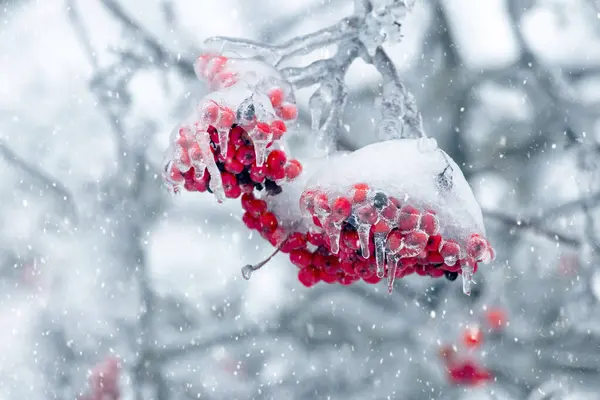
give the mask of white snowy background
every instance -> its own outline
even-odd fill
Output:
[[[159,167],[171,128],[205,89],[194,79],[190,64],[208,36],[235,36],[275,43],[328,26],[353,12],[352,1],[201,0],[0,0],[0,399],[73,399],[87,388],[88,371],[112,353],[123,360],[122,399],[540,399],[597,399],[600,392],[600,293],[598,209],[600,139],[600,6],[589,0],[420,0],[404,25],[405,41],[388,48],[403,81],[416,96],[428,132],[462,166],[484,211],[489,238],[497,249],[498,259],[478,272],[476,290],[470,298],[461,293],[460,284],[417,277],[400,282],[392,296],[381,286],[336,287],[322,284],[307,290],[296,281],[295,269],[283,255],[247,282],[241,279],[240,266],[261,260],[271,248],[242,226],[238,201],[218,206],[211,197],[191,193],[172,199],[162,190]],[[504,309],[510,324],[500,333],[486,336],[483,350],[470,355],[493,372],[496,380],[476,389],[451,384],[438,353],[440,344],[457,343],[466,325],[477,323],[492,306]],[[347,147],[357,148],[374,141],[374,97],[379,88],[380,75],[360,61],[348,71]],[[298,93],[302,114],[294,131],[293,152],[311,154],[307,101],[311,88]],[[300,66],[334,54],[329,48],[293,60]],[[569,274],[560,273],[569,261],[577,267]]]

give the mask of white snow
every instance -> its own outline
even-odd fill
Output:
[[[395,196],[401,200],[408,196],[410,204],[416,207],[424,206],[435,211],[440,219],[442,236],[463,240],[471,234],[485,232],[480,208],[460,168],[446,155],[452,168],[453,189],[445,195],[441,194],[435,179],[446,167],[446,161],[440,150],[421,150],[420,139],[402,139],[376,143],[362,148],[354,153],[334,157],[309,181],[308,188],[321,188],[328,191],[346,194],[355,183],[366,183],[376,190],[380,190],[389,195]]]

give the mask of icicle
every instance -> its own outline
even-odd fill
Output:
[[[267,147],[271,141],[272,140],[258,140],[254,138],[253,139],[251,134],[251,138],[252,138],[255,151],[256,164],[259,167],[263,165],[266,159],[266,151]]]
[[[385,263],[385,256],[386,244],[387,232],[379,232],[374,235],[375,252],[376,260],[376,273],[379,278],[383,278],[385,273],[384,271]]]
[[[328,236],[330,240],[330,249],[333,254],[338,254],[339,250],[339,246],[341,233],[341,225],[336,223],[329,223],[324,225],[325,232]]]
[[[367,259],[370,257],[369,242],[369,236],[371,228],[371,224],[360,224],[357,229],[359,237],[359,241],[361,249],[361,254],[363,258]]]
[[[470,296],[471,292],[471,287],[473,282],[472,278],[473,280],[474,269],[470,262],[466,262],[468,263],[462,266],[462,270],[463,292],[463,293],[469,296]]]
[[[227,157],[228,148],[229,132],[229,128],[225,129],[221,128],[222,129],[218,129],[219,145],[220,151],[223,156],[223,157]]]
[[[388,254],[387,256],[388,276],[388,294],[392,294],[398,266],[399,258],[398,256],[392,254]]]
[[[211,176],[209,185],[218,202],[221,203],[225,200],[225,194],[220,171],[218,168],[212,152],[208,133],[200,125],[196,132],[196,138],[203,157],[204,163]]]

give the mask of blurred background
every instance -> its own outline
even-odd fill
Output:
[[[74,399],[90,390],[88,379],[93,368],[116,356],[121,360],[120,399],[153,400],[206,399],[600,399],[600,174],[600,6],[593,0],[419,0],[404,24],[405,41],[387,48],[406,86],[414,93],[424,117],[426,131],[461,165],[484,211],[489,239],[498,252],[496,262],[479,270],[473,295],[463,296],[460,283],[414,277],[400,281],[391,297],[383,284],[345,287],[322,284],[307,290],[296,280],[296,269],[282,255],[249,281],[242,280],[239,267],[266,257],[272,247],[244,227],[238,201],[217,205],[211,196],[187,193],[172,199],[161,186],[160,167],[171,129],[206,91],[194,76],[192,65],[204,39],[219,34],[277,43],[333,24],[353,11],[353,1],[199,0],[0,0],[0,399]],[[359,60],[348,71],[349,99],[346,120],[349,129],[341,145],[353,150],[374,141],[375,97],[380,89],[380,75]],[[476,385],[453,376],[439,351],[453,345],[457,357],[489,372],[491,378]],[[315,87],[299,91],[300,118],[293,130],[292,152],[300,156],[311,153],[307,100]],[[291,60],[299,66],[333,55],[334,46]],[[493,317],[501,314],[501,329],[489,328]],[[476,345],[464,336],[479,328]]]

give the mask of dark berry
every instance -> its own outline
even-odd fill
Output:
[[[267,194],[273,196],[280,194],[282,192],[282,188],[273,181],[268,179],[266,179],[264,183]]]
[[[245,169],[242,172],[236,175],[237,180],[240,185],[252,184],[253,182],[250,176],[249,170]]]
[[[260,191],[263,190],[263,185],[260,183],[255,183],[254,185],[256,189],[256,190]]]
[[[444,274],[447,280],[448,279],[450,281],[454,281],[456,280],[458,276],[458,272],[453,272],[445,271]]]
[[[388,203],[388,197],[382,192],[377,192],[374,197],[373,201],[373,205],[378,209],[381,209],[385,207]]]

